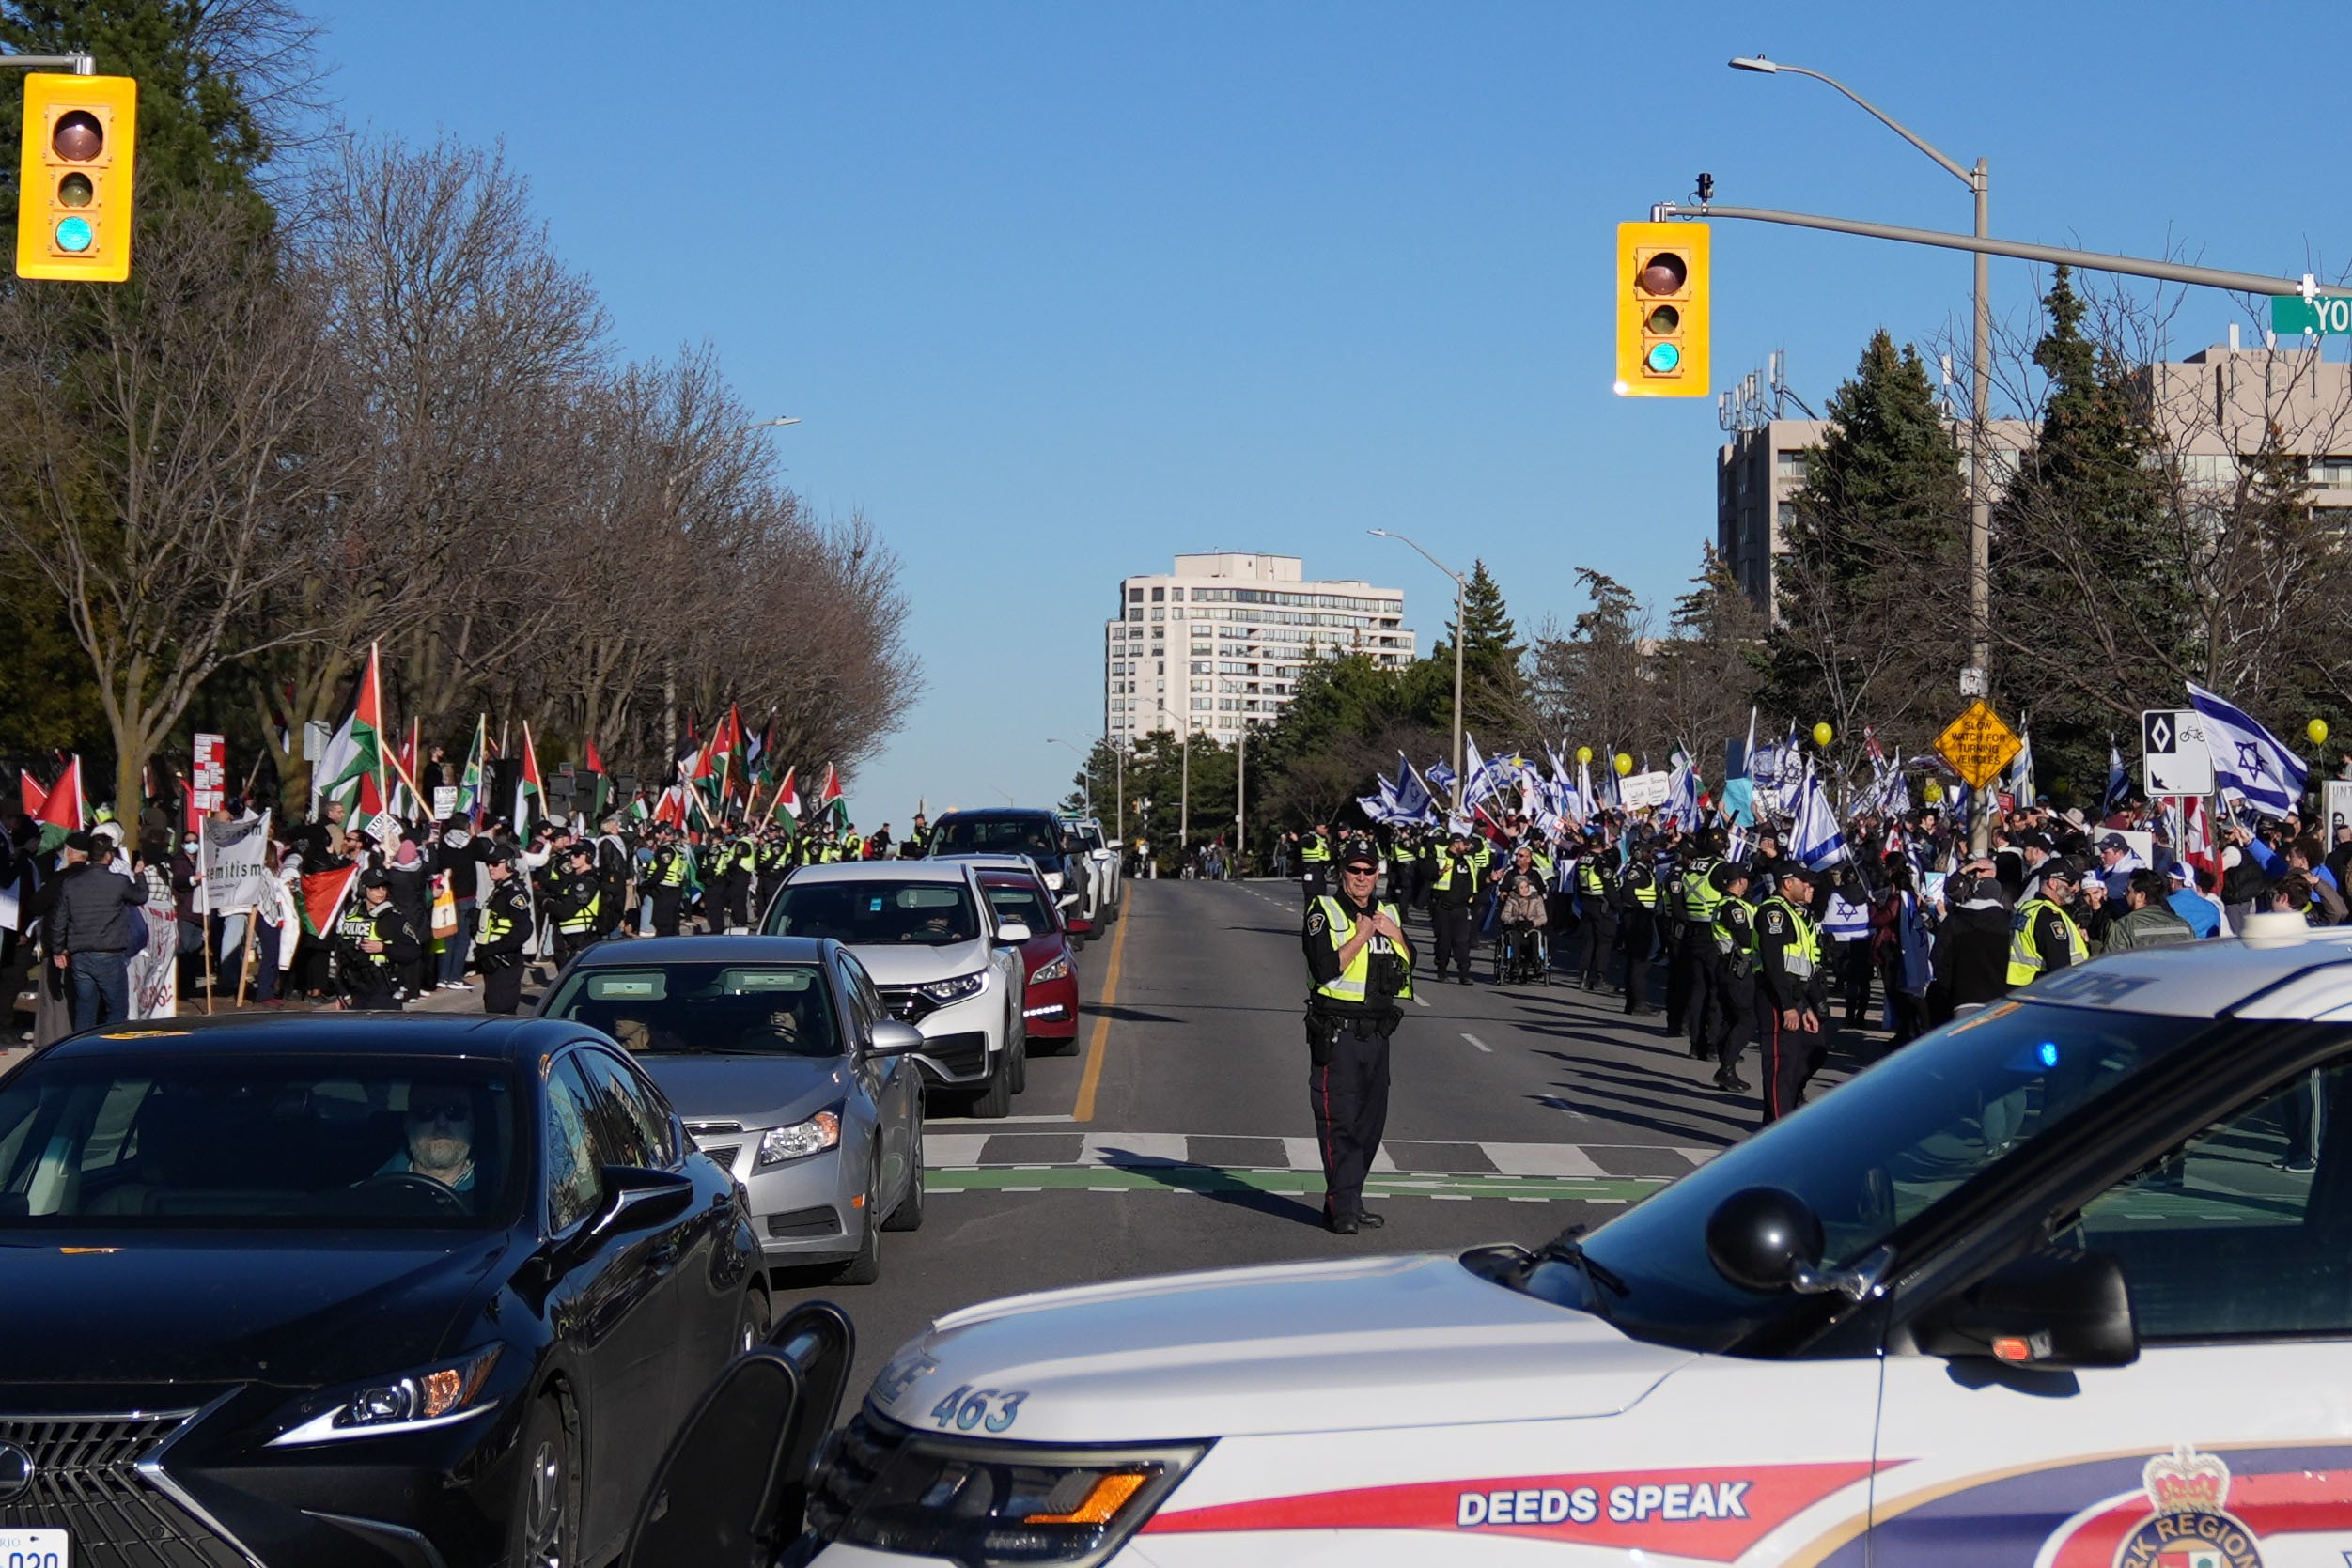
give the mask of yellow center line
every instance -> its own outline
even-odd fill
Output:
[[[1112,943],[1086,1061],[1073,1111],[1073,1122],[1087,1123],[1094,1118],[1098,1090],[1103,1066],[1111,1020],[1110,1011],[1116,1000],[1125,940],[1133,914],[1131,901],[1121,912]],[[1131,900],[1135,890],[1126,889],[1126,898]]]

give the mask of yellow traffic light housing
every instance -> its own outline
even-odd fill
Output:
[[[1708,395],[1710,363],[1709,293],[1709,232],[1706,224],[1686,222],[1636,222],[1618,225],[1614,290],[1617,315],[1615,393],[1628,396],[1703,396]]]
[[[25,77],[16,272],[21,278],[123,282],[130,274],[136,121],[136,83],[134,78],[40,73]]]

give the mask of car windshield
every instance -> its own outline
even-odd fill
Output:
[[[508,1223],[516,1209],[527,1156],[518,1155],[515,1082],[491,1063],[390,1062],[382,1057],[194,1055],[184,1050],[148,1055],[33,1061],[0,1086],[0,1231],[74,1228],[477,1228]]]
[[[841,1054],[841,1040],[828,989],[816,965],[742,965],[678,963],[662,965],[575,968],[544,1012],[599,1029],[635,1054],[747,1054],[829,1058]]]
[[[989,885],[985,888],[986,894],[1000,922],[1018,922],[1026,925],[1034,936],[1049,934],[1053,930],[1053,924],[1037,891],[1034,886],[1013,885]]]
[[[1943,1200],[2084,1106],[2213,1026],[2212,1021],[2014,1001],[2003,1002],[1915,1042],[1606,1224],[1582,1240],[1585,1254],[1626,1286],[1623,1294],[1595,1285],[1589,1273],[1568,1260],[1540,1262],[1518,1282],[1532,1295],[1600,1312],[1632,1335],[1706,1350],[1727,1350],[1791,1312],[1813,1312],[1824,1297],[1750,1292],[1729,1282],[1713,1265],[1704,1239],[1709,1217],[1730,1194],[1754,1187],[1780,1188],[1801,1197],[1823,1221],[1826,1264],[1851,1264],[1875,1250]]]
[[[847,944],[869,946],[947,945],[975,940],[979,934],[977,912],[966,888],[959,882],[873,879],[787,883],[771,905],[764,927],[769,934],[834,939]]]
[[[1006,853],[1053,856],[1061,853],[1061,835],[1047,819],[1033,816],[993,817],[952,817],[937,827],[931,850],[936,854]]]

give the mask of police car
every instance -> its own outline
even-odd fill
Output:
[[[1592,1233],[1546,1245],[1194,1274],[1034,1295],[950,1314],[895,1356],[812,1474],[802,1552],[827,1568],[1059,1563],[1188,1568],[1207,1564],[1940,1564],[2064,1568],[2336,1568],[2352,1560],[2352,936],[2293,930],[2120,955],[2060,973],[1913,1045]]]

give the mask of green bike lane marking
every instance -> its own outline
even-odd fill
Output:
[[[1320,1172],[1197,1166],[1144,1167],[1091,1165],[1034,1168],[1000,1167],[930,1169],[926,1176],[928,1192],[1073,1190],[1112,1191],[1181,1191],[1207,1194],[1247,1192],[1290,1195],[1321,1194],[1324,1184]],[[1382,1172],[1368,1175],[1364,1190],[1384,1197],[1478,1198],[1540,1202],[1634,1203],[1667,1184],[1664,1178],[1574,1178]]]

